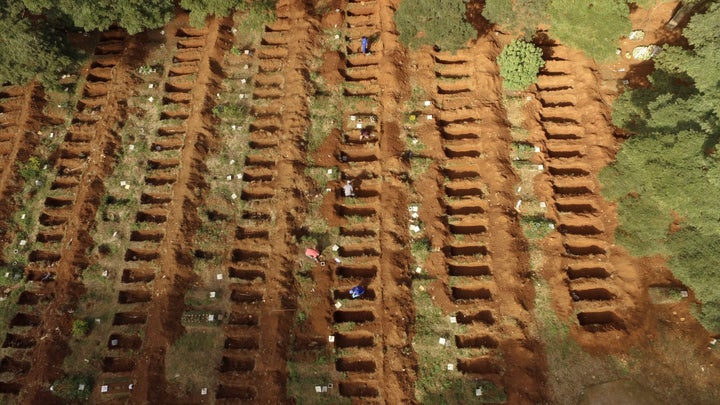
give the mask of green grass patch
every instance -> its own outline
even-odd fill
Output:
[[[92,393],[94,380],[92,376],[86,375],[76,375],[67,376],[57,381],[53,385],[53,393],[61,398],[74,403],[77,401],[87,401]]]
[[[427,172],[427,171],[433,163],[433,159],[427,158],[412,158],[410,161],[410,178],[414,181]]]
[[[535,239],[541,239],[550,233],[554,231],[554,222],[542,216],[521,216],[521,225],[524,233],[527,238],[532,240]]]
[[[288,361],[289,378],[287,385],[287,393],[288,397],[293,399],[297,405],[309,405],[322,404],[333,405],[350,404],[353,402],[349,398],[340,396],[338,387],[334,386],[325,392],[316,393],[315,386],[326,387],[333,382],[333,376],[334,372],[330,371],[334,366],[332,356],[320,351],[314,351],[312,352],[304,353],[305,357],[315,357],[315,362],[305,361],[301,362],[297,361]]]
[[[224,334],[221,328],[194,327],[190,329],[170,346],[166,359],[166,365],[168,382],[177,388],[179,392],[189,393],[198,391],[204,387],[212,388],[215,384],[217,368],[216,359],[221,352]]]
[[[550,33],[567,45],[583,51],[587,56],[601,62],[614,58],[621,37],[628,34],[632,28],[629,17],[630,10],[628,4],[623,0],[608,0],[598,1],[576,0],[552,0],[548,12],[550,16],[551,26]]]
[[[461,0],[419,0],[415,1],[405,1],[401,3],[394,15],[394,19],[400,33],[399,39],[402,44],[412,49],[425,45],[438,46],[444,50],[455,51],[463,47],[471,39],[476,37],[477,33],[473,27],[466,19],[467,12],[465,2]]]
[[[420,403],[437,404],[501,403],[506,400],[506,393],[491,382],[467,376],[457,370],[457,359],[471,356],[475,351],[468,349],[458,349],[454,343],[454,335],[466,333],[466,326],[449,322],[449,314],[445,314],[439,307],[435,305],[427,289],[432,280],[414,280],[413,285],[413,299],[416,309],[416,317],[415,321],[416,333],[413,343],[414,348],[418,355],[418,379],[416,383],[415,392],[416,397]],[[444,347],[439,344],[439,337],[445,337],[448,342]],[[483,396],[475,396],[478,388],[482,388]],[[456,369],[450,372],[447,368],[448,364],[453,364]]]

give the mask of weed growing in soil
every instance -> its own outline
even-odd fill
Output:
[[[92,393],[93,382],[94,382],[92,377],[88,375],[76,375],[67,376],[57,381],[53,385],[53,390],[54,394],[63,399],[70,401],[87,401]]]
[[[432,279],[413,281],[413,299],[417,311],[415,320],[416,334],[413,343],[413,347],[418,354],[419,366],[418,378],[415,391],[416,398],[422,403],[488,403],[504,402],[505,398],[504,392],[489,381],[476,379],[465,375],[455,370],[449,372],[448,364],[456,365],[457,359],[470,356],[470,349],[459,349],[454,344],[454,336],[466,332],[467,327],[463,325],[450,323],[448,314],[444,314],[441,308],[435,305],[426,288],[434,281]],[[482,388],[484,393],[482,397],[477,397],[475,393],[477,388]],[[438,340],[442,337],[448,341],[444,346],[440,345]]]
[[[77,338],[85,336],[90,330],[90,325],[86,319],[77,319],[73,322],[72,331],[72,335]]]
[[[554,222],[542,216],[522,216],[521,221],[521,225],[525,236],[529,239],[541,239],[543,238],[554,230]]]
[[[218,328],[198,327],[193,327],[180,337],[170,346],[166,359],[167,370],[172,370],[168,375],[168,382],[176,387],[180,393],[187,393],[199,390],[204,387],[212,387],[215,382],[218,362],[210,356],[220,354],[224,335],[222,329]]]
[[[328,371],[327,363],[334,362],[334,358],[320,351],[307,352],[307,356],[316,358],[316,362],[302,361],[288,361],[289,377],[287,387],[287,393],[288,397],[293,398],[297,405],[333,404],[334,405],[351,404],[352,402],[350,398],[340,396],[338,388],[336,387],[329,388],[328,385],[334,381],[333,376],[334,372]],[[328,387],[326,392],[316,393],[315,386]]]
[[[421,176],[429,169],[433,162],[433,160],[429,158],[413,158],[410,162],[410,177],[414,182]]]
[[[415,49],[423,45],[436,45],[446,50],[454,51],[460,48],[477,35],[475,30],[465,17],[467,12],[465,2],[461,0],[419,0],[412,2],[401,2],[394,16],[394,20],[400,33],[399,40],[406,46]]]

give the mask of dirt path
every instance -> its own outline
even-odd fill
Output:
[[[620,346],[628,346],[644,335],[639,327],[643,322],[646,299],[640,288],[639,274],[625,251],[614,246],[614,232],[617,222],[615,208],[602,198],[597,173],[613,159],[617,147],[613,129],[610,124],[610,106],[604,102],[600,81],[595,72],[597,68],[589,64],[581,54],[546,39],[541,45],[547,63],[539,76],[533,111],[537,124],[533,130],[531,140],[542,149],[543,173],[536,178],[536,191],[541,198],[547,199],[548,209],[547,215],[556,222],[558,233],[551,235],[545,246],[546,261],[545,274],[553,289],[553,295],[558,314],[565,319],[576,313],[577,320],[573,332],[580,343],[587,348],[610,349]]]
[[[381,262],[382,297],[383,349],[385,357],[383,389],[385,401],[389,403],[408,403],[415,399],[411,388],[416,378],[417,360],[413,353],[411,344],[414,333],[415,312],[412,301],[410,269],[408,264],[412,262],[408,224],[410,219],[408,195],[409,190],[404,180],[409,166],[400,159],[406,145],[401,132],[401,101],[409,95],[410,90],[406,81],[407,75],[404,69],[407,59],[404,49],[398,41],[397,29],[393,20],[399,1],[379,0],[380,36],[383,57],[379,64],[380,74],[378,79],[382,89],[378,100],[380,109],[379,114],[383,131],[380,142],[380,154],[382,186],[380,190]]]
[[[92,242],[87,234],[91,224],[88,218],[94,218],[103,191],[103,180],[112,170],[118,142],[116,128],[122,121],[126,95],[127,69],[132,60],[141,52],[136,43],[122,31],[110,31],[102,34],[89,70],[85,73],[87,81],[83,90],[83,99],[78,104],[75,114],[75,121],[57,152],[56,172],[51,189],[58,190],[47,198],[39,220],[42,227],[36,238],[39,246],[29,254],[30,264],[26,270],[28,279],[39,282],[31,287],[32,294],[55,298],[51,300],[29,301],[34,308],[26,310],[43,314],[42,319],[25,334],[14,337],[24,342],[20,347],[27,349],[34,347],[31,366],[25,378],[26,384],[22,397],[31,401],[43,392],[59,374],[60,366],[66,353],[66,342],[72,321],[71,311],[81,290],[76,278],[87,263],[85,252]],[[84,102],[87,98],[96,101],[94,108],[105,116],[104,121],[87,116]],[[111,75],[100,77],[91,73],[101,66],[114,68]]]

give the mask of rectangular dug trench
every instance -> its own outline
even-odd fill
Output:
[[[577,264],[571,264],[566,266],[565,270],[568,275],[569,279],[573,280],[587,278],[591,278],[604,279],[610,277],[610,272],[605,268],[603,264],[585,263],[579,263]]]
[[[374,334],[368,331],[362,330],[346,332],[337,332],[335,335],[335,345],[337,348],[364,347],[374,347]]]
[[[248,400],[253,400],[256,396],[256,391],[253,387],[245,386],[236,386],[232,385],[220,384],[216,393],[216,399],[225,399]]]
[[[449,275],[454,276],[479,277],[482,276],[491,276],[492,274],[489,265],[485,264],[477,263],[460,263],[456,264],[448,264],[448,271]]]
[[[341,357],[336,360],[336,370],[340,372],[351,372],[372,373],[376,371],[376,364],[374,360],[355,357]]]
[[[497,374],[501,373],[502,369],[496,360],[486,357],[479,357],[477,358],[472,358],[458,359],[458,370],[466,374],[479,374],[483,375],[492,374]]]
[[[339,387],[340,395],[346,397],[379,397],[379,390],[375,382],[347,381],[349,382],[340,382]]]
[[[482,310],[478,311],[470,310],[464,310],[456,313],[456,318],[458,323],[464,325],[479,324],[483,324],[488,326],[492,326],[495,322],[494,316],[490,310]]]
[[[255,366],[255,362],[254,358],[248,357],[232,356],[223,356],[221,361],[220,370],[222,373],[245,372],[250,372],[254,370]]]
[[[451,292],[453,299],[457,301],[479,300],[492,301],[492,295],[489,289],[483,287],[475,286],[455,286],[451,288]]]
[[[586,330],[590,332],[600,332],[616,330],[626,330],[624,321],[613,311],[593,311],[595,312],[586,311],[576,314],[580,325]]]
[[[370,310],[338,310],[333,313],[333,321],[336,323],[345,323],[349,322],[360,323],[373,322],[375,319],[374,313]]]

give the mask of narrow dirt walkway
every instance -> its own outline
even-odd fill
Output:
[[[409,403],[414,401],[413,385],[416,378],[415,372],[417,363],[411,343],[414,333],[415,312],[410,288],[411,282],[409,264],[413,261],[410,253],[408,185],[401,180],[406,178],[408,165],[400,159],[406,145],[401,130],[401,101],[409,95],[410,90],[406,81],[407,73],[403,70],[407,60],[404,49],[398,41],[398,35],[393,16],[399,2],[394,0],[378,0],[380,38],[382,49],[382,58],[379,63],[381,91],[378,100],[380,125],[384,129],[380,137],[380,177],[382,181],[380,191],[380,256],[382,291],[382,309],[381,316],[384,354],[382,390],[386,403]]]

